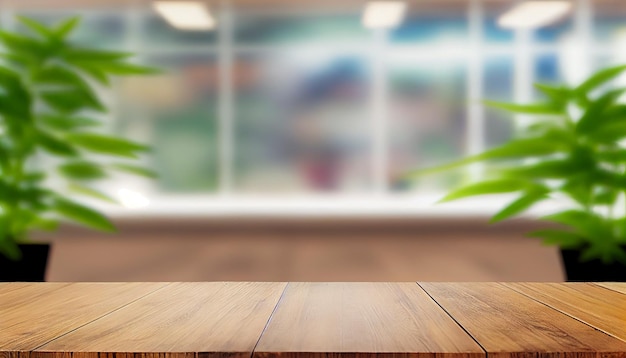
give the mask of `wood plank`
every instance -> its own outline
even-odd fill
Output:
[[[609,289],[615,291],[620,292],[624,294],[626,294],[626,283],[610,282],[606,282],[604,283],[595,283],[593,284],[598,285]]]
[[[497,283],[419,283],[423,288],[460,324],[485,348],[490,358],[519,357],[556,357],[561,358],[574,357],[578,358],[593,357],[626,357],[626,342],[610,336],[507,287]]]
[[[588,283],[546,283],[542,284],[534,283],[506,283],[505,285],[517,291],[529,296],[558,310],[616,337],[626,341],[626,295]]]
[[[484,357],[486,353],[418,286],[413,283],[290,283],[255,350],[254,358],[278,357],[283,358],[302,358],[333,357],[340,354],[355,354],[360,357],[389,356],[416,357],[433,357],[435,353],[447,357]]]
[[[198,356],[206,357],[232,357],[249,358],[286,285],[284,283],[220,282],[209,282],[205,283],[175,283],[102,318],[49,343],[38,349],[34,357],[62,357],[62,352],[72,351],[72,358],[122,357],[126,354],[138,353],[134,356],[161,358],[169,357],[186,358]]]
[[[35,283],[5,293],[0,296],[0,343],[0,351],[26,352],[44,344],[49,341],[115,310],[164,286],[162,283],[77,283],[67,284],[45,283]]]
[[[38,296],[46,294],[49,292],[65,287],[69,285],[69,283],[56,283],[12,282],[7,282],[5,283],[0,283],[0,296],[2,300],[3,306],[11,304],[23,304],[25,300],[31,300]],[[14,292],[19,290],[21,292]]]

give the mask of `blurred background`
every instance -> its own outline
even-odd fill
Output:
[[[501,198],[468,200],[434,206],[445,191],[480,177],[484,166],[408,181],[402,177],[407,171],[443,163],[499,144],[511,137],[515,125],[508,114],[484,108],[481,99],[525,102],[540,98],[532,83],[577,83],[596,69],[626,60],[626,4],[621,0],[571,0],[554,13],[538,7],[505,23],[516,0],[406,0],[396,9],[367,9],[375,3],[359,0],[310,1],[286,0],[163,1],[133,0],[5,0],[0,3],[0,20],[3,29],[21,30],[13,17],[20,13],[50,24],[77,14],[84,20],[72,40],[80,44],[134,52],[138,62],[166,70],[161,75],[120,80],[105,98],[112,111],[106,116],[109,131],[153,145],[153,152],[143,160],[160,174],[157,180],[114,178],[101,188],[117,197],[124,206],[101,206],[121,228],[117,235],[103,235],[69,226],[54,234],[48,281],[325,280],[419,280],[478,281],[483,280],[554,281],[563,280],[557,249],[524,237],[524,232],[537,225],[530,217],[489,227],[487,217],[505,203]],[[198,22],[189,25],[190,10]]]

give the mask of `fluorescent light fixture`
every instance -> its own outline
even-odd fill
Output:
[[[153,7],[157,13],[163,17],[170,25],[180,30],[193,31],[211,30],[215,28],[216,22],[209,10],[204,3],[195,1],[154,1]]]
[[[124,207],[131,209],[135,209],[142,208],[148,206],[150,202],[145,196],[138,192],[123,188],[118,190],[117,194],[120,202]]]
[[[498,22],[500,27],[512,29],[532,29],[537,28],[551,24],[563,18],[572,8],[572,3],[569,1],[547,1],[529,1],[521,2],[499,17]]]
[[[403,20],[406,9],[406,3],[402,1],[372,1],[367,3],[364,11],[362,20],[363,26],[373,29],[387,29],[397,27]]]

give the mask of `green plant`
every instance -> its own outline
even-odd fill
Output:
[[[557,223],[559,228],[549,228],[529,233],[531,237],[542,238],[545,244],[557,245],[562,248],[580,250],[582,261],[599,259],[606,263],[618,261],[626,264],[626,104],[619,99],[626,92],[626,88],[611,86],[611,82],[626,70],[626,65],[600,70],[577,87],[535,85],[545,96],[545,100],[531,104],[517,104],[485,101],[490,106],[523,115],[519,132],[509,141],[500,146],[443,166],[412,172],[411,177],[455,168],[480,161],[490,161],[489,169],[484,180],[452,191],[441,201],[449,201],[477,195],[515,193],[515,199],[494,215],[490,221],[497,222],[518,215],[538,203],[548,200],[554,200],[558,203],[566,204],[567,208],[541,218],[545,221]]]
[[[0,252],[10,258],[19,259],[20,252],[16,244],[26,239],[29,232],[34,229],[54,230],[61,219],[68,219],[96,229],[111,231],[115,228],[102,214],[63,195],[70,191],[102,200],[115,201],[110,197],[94,188],[93,183],[106,177],[114,170],[149,176],[154,175],[148,170],[131,163],[139,154],[147,150],[146,146],[124,139],[98,133],[99,122],[97,115],[106,111],[106,107],[96,92],[110,85],[110,77],[154,73],[153,69],[129,63],[130,53],[96,50],[73,45],[67,38],[79,23],[79,18],[68,19],[55,26],[47,26],[28,18],[19,17],[20,24],[29,32],[23,33],[0,32],[0,41],[3,45],[0,67]]]

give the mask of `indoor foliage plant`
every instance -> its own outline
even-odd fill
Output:
[[[492,217],[491,221],[496,222],[513,217],[544,201],[552,201],[565,208],[539,219],[551,223],[544,229],[529,233],[529,236],[543,239],[544,244],[560,246],[568,279],[575,281],[626,281],[626,104],[622,100],[626,88],[614,85],[615,79],[626,71],[626,66],[617,66],[598,71],[576,87],[536,84],[536,88],[543,93],[545,99],[539,103],[519,104],[485,101],[489,106],[523,115],[520,119],[524,121],[512,139],[499,146],[450,164],[415,172],[413,176],[450,169],[486,160],[491,164],[482,181],[451,191],[441,201],[449,201],[477,195],[514,193],[514,199]]]
[[[110,85],[111,77],[151,73],[155,70],[127,62],[132,54],[91,49],[74,45],[68,38],[79,23],[79,18],[70,18],[54,26],[47,26],[28,18],[19,17],[20,24],[26,31],[16,33],[0,32],[0,41],[2,45],[0,68],[0,254],[0,280],[28,280],[17,270],[30,270],[34,264],[21,261],[38,245],[23,245],[32,229],[54,230],[61,219],[67,219],[89,227],[111,232],[115,228],[106,217],[97,211],[68,197],[69,193],[86,195],[92,198],[110,201],[114,200],[93,186],[94,182],[105,179],[113,170],[151,176],[151,171],[132,164],[139,154],[147,150],[146,146],[121,138],[100,133],[98,114],[107,111],[97,92]]]

